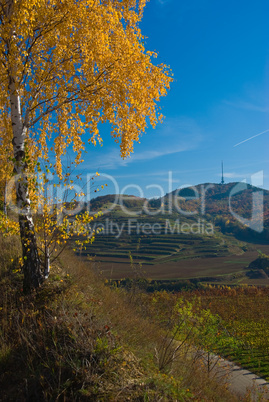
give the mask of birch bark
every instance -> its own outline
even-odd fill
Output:
[[[27,132],[27,128],[23,123],[21,109],[21,101],[20,96],[16,87],[16,83],[14,77],[10,76],[9,81],[9,88],[11,112],[11,117],[13,133],[13,147],[15,163],[14,164],[14,172],[16,176],[16,189],[17,205],[19,212],[19,221],[22,246],[22,252],[24,264],[23,266],[24,274],[24,292],[28,293],[34,288],[36,288],[40,286],[43,280],[37,246],[36,236],[34,228],[34,224],[31,211],[27,175],[26,170],[27,168],[25,160],[25,140]]]

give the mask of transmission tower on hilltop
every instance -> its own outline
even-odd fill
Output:
[[[223,160],[222,163],[222,176],[221,183],[219,183],[223,185],[224,184],[224,180],[223,167]]]

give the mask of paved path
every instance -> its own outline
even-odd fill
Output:
[[[230,391],[238,396],[239,400],[249,394],[251,401],[269,401],[269,383],[265,380],[249,371],[238,366],[234,363],[219,357],[215,356],[210,358],[211,363],[214,367],[213,370],[215,378],[222,377],[227,384]],[[204,357],[205,362],[207,357]]]
[[[246,400],[253,402],[260,402],[269,401],[269,382],[232,362],[218,356],[198,349],[190,351],[190,350],[186,344],[187,348],[185,356],[189,356],[190,358],[201,359],[204,365],[214,378],[222,383],[226,383],[230,391],[238,397],[238,401],[243,400],[246,396],[250,397]],[[182,344],[177,341],[166,339],[169,343],[169,347],[172,347],[174,358],[176,355],[178,350],[181,350]]]

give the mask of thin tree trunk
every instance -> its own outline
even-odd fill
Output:
[[[27,130],[22,121],[20,97],[16,87],[15,79],[10,75],[9,90],[10,94],[11,116],[13,132],[13,148],[15,161],[14,164],[14,172],[16,175],[16,188],[17,206],[19,210],[19,220],[21,240],[22,244],[24,281],[24,292],[29,293],[32,289],[40,286],[43,280],[38,252],[33,220],[31,210],[26,169],[27,169],[25,158],[25,141]]]
[[[7,178],[5,181],[4,196],[3,211],[5,216],[7,216]]]
[[[46,280],[49,276],[50,270],[50,256],[49,247],[46,243],[45,246],[45,262],[44,277]]]
[[[22,252],[24,261],[23,268],[24,275],[23,288],[24,292],[27,293],[31,292],[34,288],[38,288],[42,284],[43,280],[43,275],[42,275],[39,257],[37,249],[36,235],[35,234],[33,221],[31,216],[27,214],[20,214],[19,217],[20,230],[22,246]]]

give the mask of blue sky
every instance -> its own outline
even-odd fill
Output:
[[[90,147],[84,159],[84,174],[98,171],[114,178],[101,178],[100,182],[109,184],[99,195],[118,192],[149,197],[157,196],[182,186],[209,182],[220,183],[221,161],[224,162],[225,182],[241,181],[245,179],[250,183],[252,175],[262,170],[264,178],[260,186],[269,189],[269,51],[269,33],[268,26],[269,4],[268,0],[245,1],[181,0],[151,0],[146,7],[141,27],[142,33],[147,37],[145,41],[147,50],[156,50],[159,56],[156,62],[170,65],[174,75],[174,81],[168,94],[161,102],[162,112],[166,117],[163,123],[154,130],[149,128],[135,147],[131,159],[121,160],[118,145],[114,143],[107,132],[102,133],[104,142],[103,147]]]

